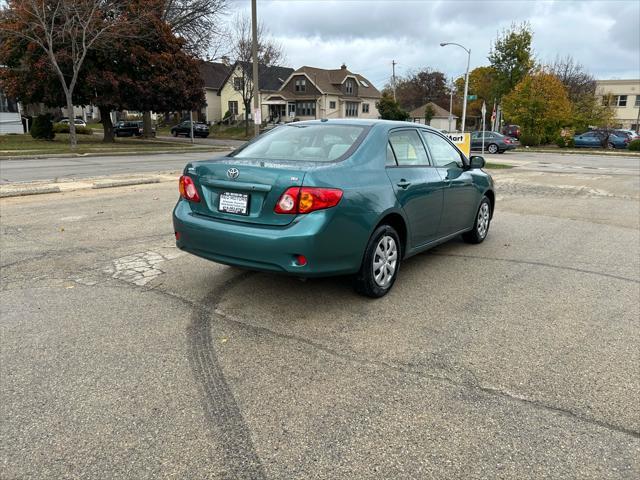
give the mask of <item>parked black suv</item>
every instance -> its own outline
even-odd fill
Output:
[[[114,126],[114,133],[116,137],[122,137],[143,136],[143,121],[119,121]],[[152,135],[155,136],[155,128],[152,127]]]
[[[189,120],[180,123],[171,128],[171,134],[175,137],[182,135],[190,137],[191,126]],[[204,138],[208,137],[209,133],[209,127],[204,123],[198,122],[194,122],[193,127],[193,131],[194,137],[200,137]]]

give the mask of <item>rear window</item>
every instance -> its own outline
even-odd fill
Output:
[[[258,158],[265,159],[295,161],[331,162],[336,160],[342,156],[367,133],[364,126],[315,124],[311,125],[299,125],[289,124],[275,129],[238,151],[233,156],[240,158]]]

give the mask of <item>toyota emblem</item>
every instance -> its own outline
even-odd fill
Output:
[[[231,179],[235,179],[239,177],[239,170],[236,168],[229,168],[227,172],[227,176]]]

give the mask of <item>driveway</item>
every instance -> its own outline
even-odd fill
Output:
[[[173,183],[0,200],[1,222],[0,420],[3,439],[0,448],[0,478],[198,478],[267,479],[554,478],[631,479],[640,477],[640,354],[637,347],[640,339],[640,188],[636,177],[573,173],[545,173],[513,170],[497,171],[498,207],[487,241],[474,247],[455,240],[405,262],[393,291],[377,302],[354,295],[347,278],[302,281],[218,265],[180,252],[174,246],[170,212],[178,194]]]

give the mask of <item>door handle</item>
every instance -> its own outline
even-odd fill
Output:
[[[412,184],[404,179],[401,179],[397,184],[398,187],[404,189],[406,189]]]

